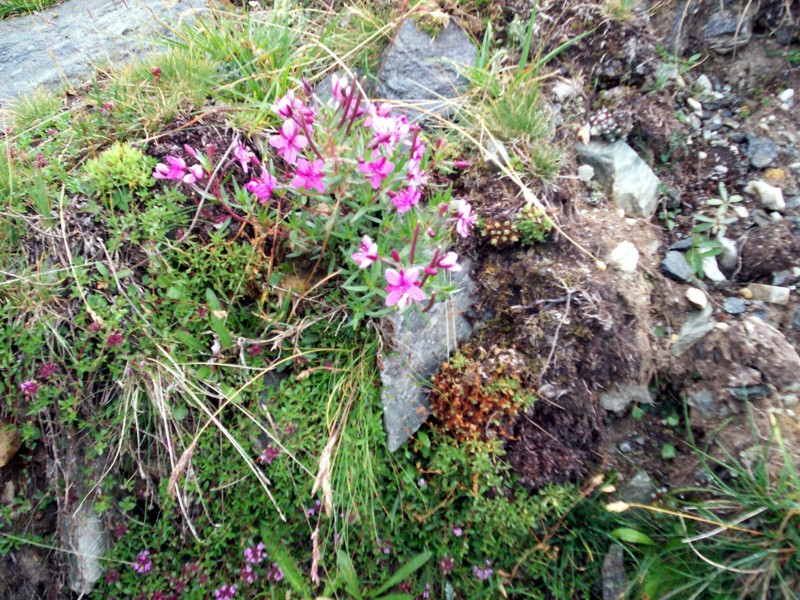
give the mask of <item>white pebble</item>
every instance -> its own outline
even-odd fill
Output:
[[[578,167],[577,173],[578,177],[582,182],[587,183],[591,181],[595,175],[595,171],[592,166],[588,165],[582,165]]]
[[[703,291],[698,288],[694,287],[689,287],[686,292],[685,295],[688,301],[699,308],[703,309],[707,306],[708,302],[707,297]]]
[[[608,264],[620,271],[627,273],[631,273],[635,272],[638,264],[639,256],[639,252],[632,243],[628,241],[624,241],[616,246],[609,254],[606,260]]]
[[[699,152],[698,153],[698,159],[701,160],[705,160],[708,156],[706,152],[701,151]]]
[[[744,189],[745,193],[749,193],[757,196],[765,208],[772,211],[780,211],[785,210],[786,206],[783,197],[782,190],[763,181],[759,180],[751,180]]]
[[[696,115],[701,116],[702,114],[703,108],[701,103],[695,99],[690,97],[691,98],[687,98],[686,102],[689,107]]]

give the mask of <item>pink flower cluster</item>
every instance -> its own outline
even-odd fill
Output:
[[[206,175],[205,171],[200,163],[188,167],[184,159],[177,156],[170,155],[166,157],[166,163],[158,163],[152,176],[157,179],[168,180],[179,180],[191,185],[203,179]],[[191,146],[185,145],[184,150],[193,158],[198,159],[198,153]]]

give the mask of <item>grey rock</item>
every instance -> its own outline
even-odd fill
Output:
[[[694,408],[702,418],[712,418],[716,413],[716,407],[713,395],[709,390],[702,389],[691,393],[688,398],[687,401],[690,407]]]
[[[693,247],[694,243],[693,237],[690,237],[679,240],[670,245],[668,249],[676,251],[684,251],[689,249]]]
[[[624,453],[628,453],[632,451],[633,450],[633,446],[630,442],[626,440],[621,442],[618,447],[620,451]]]
[[[691,283],[695,277],[695,273],[688,263],[684,255],[680,252],[672,250],[667,252],[664,258],[661,262],[661,270],[663,274],[677,281],[687,283]]]
[[[800,304],[798,304],[795,309],[794,315],[791,327],[795,329],[800,329]]]
[[[578,161],[582,164],[588,164],[594,168],[597,181],[606,188],[607,192],[615,203],[631,215],[647,218],[653,215],[658,205],[660,181],[652,170],[626,142],[620,140],[610,144],[603,142],[593,141],[588,144],[577,144]]]
[[[475,282],[468,276],[470,264],[465,261],[460,272],[453,273],[453,282],[460,286],[460,290],[445,300],[438,301],[428,313],[424,314],[410,310],[390,317],[394,330],[395,351],[384,358],[384,365],[381,375],[383,385],[381,395],[384,412],[384,423],[387,435],[387,445],[392,452],[398,449],[425,421],[430,411],[428,396],[424,385],[435,373],[440,364],[447,359],[456,340],[463,341],[471,335],[473,327],[466,315],[471,309],[474,302]]]
[[[494,173],[499,173],[503,168],[510,169],[511,160],[508,152],[505,146],[501,141],[489,138],[486,143],[485,150],[483,154],[483,158],[489,170]]]
[[[603,600],[621,600],[626,595],[627,587],[627,581],[624,566],[624,550],[622,546],[618,544],[612,544],[603,562],[602,573]]]
[[[789,301],[791,290],[788,288],[762,284],[757,284],[753,283],[748,285],[748,289],[752,292],[752,299],[773,304],[786,305]]]
[[[163,23],[173,24],[207,6],[206,0],[176,0],[170,3],[159,0],[73,0],[32,15],[22,16],[0,22],[0,70],[3,74],[3,84],[0,88],[0,104],[19,95],[29,93],[41,86],[54,87],[60,84],[77,81],[93,71],[97,64],[155,48],[155,36],[146,34],[156,31],[167,34],[166,26],[155,28],[156,18]]]
[[[742,299],[735,297],[727,297],[723,302],[723,310],[727,313],[733,315],[743,314],[746,310],[746,302]]]
[[[751,366],[759,371],[769,383],[773,384],[782,393],[794,393],[800,391],[800,357],[794,347],[779,330],[758,318],[752,316],[745,319],[742,323],[745,335],[738,342],[742,345],[741,351]]]
[[[622,384],[616,384],[610,389],[600,394],[599,401],[601,405],[605,410],[621,414],[634,402],[642,404],[651,404],[653,399],[647,384]]]
[[[678,335],[678,339],[671,349],[672,354],[679,357],[697,343],[711,331],[715,328],[716,324],[715,320],[711,318],[713,307],[709,305],[704,309],[691,314],[681,328]]]
[[[751,135],[747,137],[748,144],[747,153],[751,164],[754,168],[761,169],[768,167],[777,160],[779,152],[779,147],[775,142],[768,138],[760,136]]]
[[[772,274],[772,279],[771,284],[774,286],[784,286],[793,284],[800,280],[800,267],[793,267],[793,268],[776,272]]]
[[[468,88],[468,81],[458,73],[455,63],[466,67],[474,65],[477,57],[477,51],[467,34],[452,21],[433,38],[428,33],[421,31],[411,19],[406,19],[398,30],[392,44],[384,54],[380,80],[376,92],[379,97],[402,102],[414,106],[405,110],[411,120],[424,120],[430,113],[446,116],[453,112],[449,102]]]
[[[724,274],[720,270],[715,256],[706,256],[702,258],[701,263],[704,275],[704,277],[710,280],[716,284],[720,284],[726,282],[727,280]]]
[[[643,471],[639,471],[630,481],[622,486],[619,491],[620,500],[629,503],[647,504],[651,501],[656,489],[651,479],[647,473]]]
[[[735,49],[744,46],[750,41],[752,34],[751,19],[749,15],[727,10],[722,10],[711,15],[704,28],[704,39],[707,46],[720,54],[726,54],[731,52]]]
[[[751,386],[743,386],[730,389],[731,394],[737,399],[743,401],[751,401],[760,400],[769,396],[772,394],[772,389],[766,385],[755,385]]]
[[[89,594],[104,572],[100,562],[109,546],[108,536],[104,528],[101,517],[95,512],[91,503],[87,500],[74,513],[67,515],[63,522],[62,538],[67,548],[70,552],[68,577],[70,589],[76,593],[84,595]]]
[[[785,199],[786,207],[792,210],[796,210],[800,208],[800,196],[792,196]]]

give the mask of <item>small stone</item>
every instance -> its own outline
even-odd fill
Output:
[[[779,148],[777,144],[769,138],[751,135],[747,137],[748,143],[748,154],[751,165],[757,169],[762,169],[768,167],[778,158]]]
[[[722,283],[727,281],[727,279],[720,269],[714,256],[705,256],[701,261],[704,277],[715,283]]]
[[[693,247],[694,243],[693,237],[689,237],[678,241],[669,246],[668,250],[681,251],[687,250]]]
[[[701,117],[703,113],[703,108],[700,102],[693,98],[689,97],[686,101],[688,106],[697,116]]]
[[[782,190],[763,181],[759,180],[751,180],[744,189],[745,193],[749,193],[757,196],[766,209],[774,211],[781,211],[785,210],[785,204]]]
[[[22,445],[22,439],[20,434],[15,426],[9,423],[0,423],[0,468],[5,467],[17,453]]]
[[[732,297],[727,297],[723,302],[723,310],[727,313],[733,315],[743,314],[746,310],[746,304],[744,300],[738,298]]]
[[[661,263],[661,270],[663,274],[679,282],[690,283],[694,281],[695,273],[686,260],[685,256],[681,252],[675,251],[668,251]]]
[[[620,499],[625,502],[630,503],[646,504],[650,503],[656,490],[655,486],[647,473],[643,471],[639,471],[629,482],[621,486],[619,493]]]
[[[730,389],[731,394],[737,399],[742,401],[749,400],[747,401],[759,400],[767,397],[772,394],[772,389],[765,385],[754,385],[752,386],[743,386]]]
[[[500,172],[501,170],[510,168],[511,160],[505,145],[500,141],[489,137],[484,151],[483,158],[489,170],[494,173]]]
[[[754,293],[753,295],[753,291],[746,287],[745,288],[741,288],[739,291],[739,295],[743,298],[747,300],[749,300],[753,299]]]
[[[800,267],[794,267],[790,269],[780,271],[773,273],[771,285],[775,286],[784,286],[793,284],[800,280]]]
[[[787,102],[793,99],[795,94],[794,89],[790,88],[787,88],[777,95],[778,100],[783,103]]]
[[[725,10],[718,10],[711,15],[704,27],[704,40],[708,47],[720,54],[729,54],[735,49],[745,45],[750,41],[752,34],[751,16],[747,13],[741,14],[737,11]]]
[[[695,287],[691,287],[687,290],[685,295],[688,301],[697,307],[701,309],[705,308],[708,303],[707,297],[703,291]]]
[[[712,418],[716,412],[716,408],[713,395],[709,390],[701,389],[689,394],[687,401],[690,407],[694,408],[702,418]]]
[[[619,445],[619,450],[624,453],[629,453],[633,450],[633,446],[630,442],[626,440],[627,441],[622,441]]]
[[[624,548],[619,544],[611,544],[611,546],[603,561],[602,570],[602,600],[618,600],[626,595],[628,587],[624,563]]]
[[[652,404],[653,399],[647,384],[622,384],[616,384],[610,389],[600,394],[599,401],[601,405],[605,410],[619,414],[624,413],[630,405],[634,402],[641,404]]]
[[[738,266],[738,258],[739,260],[738,248],[735,242],[728,238],[720,236],[718,239],[721,247],[721,251],[719,255],[719,262],[721,267],[726,270],[731,271],[735,270]]]
[[[680,356],[692,347],[715,328],[716,321],[711,318],[712,308],[709,304],[705,309],[692,314],[688,318],[681,328],[677,340],[672,346],[671,351],[674,356]]]
[[[741,219],[745,219],[749,218],[750,214],[748,209],[744,206],[737,204],[732,205],[732,209],[736,216]]]
[[[785,178],[785,173],[783,169],[777,168],[769,168],[764,172],[764,176],[767,180],[774,181],[783,181]]]
[[[761,301],[773,304],[784,305],[788,304],[791,290],[786,287],[782,287],[752,283],[748,287],[752,295],[753,300]]]
[[[697,154],[699,160],[705,160],[708,156],[707,152],[701,151]]]
[[[728,167],[727,167],[723,165],[716,165],[713,170],[721,175],[724,175],[728,173]]]
[[[595,171],[593,167],[587,164],[583,165],[580,165],[577,170],[577,175],[580,180],[585,183],[589,183],[593,179],[595,175]]]
[[[636,271],[639,258],[639,253],[635,246],[630,241],[624,241],[616,246],[607,257],[606,262],[609,265],[624,273],[632,273]]]
[[[794,329],[800,329],[800,304],[798,304],[795,309],[794,316],[791,327]]]
[[[712,83],[706,74],[702,74],[698,76],[695,82],[698,89],[704,94],[710,94],[714,91]]]

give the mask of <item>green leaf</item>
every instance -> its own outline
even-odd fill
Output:
[[[666,423],[671,427],[675,427],[679,424],[680,420],[677,414],[675,413],[671,413],[666,419]]]
[[[223,348],[228,348],[233,345],[233,339],[226,326],[223,320],[211,314],[210,317],[210,324],[212,329],[217,335]]]
[[[619,528],[612,531],[611,534],[615,538],[628,543],[650,545],[656,545],[656,543],[647,535],[637,530],[630,528]]]
[[[205,293],[206,300],[208,307],[211,311],[218,311],[222,310],[222,306],[214,293],[212,289],[208,288]]]
[[[389,589],[399,584],[420,568],[431,558],[432,554],[429,550],[417,555],[399,569],[373,594],[373,598],[383,593]]]
[[[413,596],[406,594],[388,594],[390,595],[381,596],[374,600],[413,600]]]
[[[636,406],[634,406],[631,413],[632,418],[636,420],[641,420],[644,416],[644,412],[640,407]]]
[[[360,599],[363,597],[361,593],[358,578],[350,556],[341,550],[337,550],[337,562],[340,574],[345,583],[345,589],[352,597]]]
[[[182,404],[175,407],[172,412],[172,416],[178,421],[182,421],[188,414],[188,408]]]
[[[296,593],[300,594],[304,598],[311,598],[311,594],[303,577],[299,567],[280,540],[272,536],[276,535],[265,525],[261,527],[262,540],[266,547],[270,556],[278,565],[284,574],[285,579]]]
[[[194,351],[201,352],[207,350],[199,341],[187,332],[183,330],[175,331],[175,337],[190,349]]]
[[[109,271],[105,264],[98,262],[97,264],[96,262],[96,267],[99,273],[106,279],[109,275]]]
[[[184,293],[182,286],[174,285],[168,288],[166,292],[166,298],[173,300],[179,300],[183,297]]]
[[[675,458],[676,454],[676,450],[675,446],[669,443],[665,443],[662,448],[661,455],[663,459],[671,459]]]

